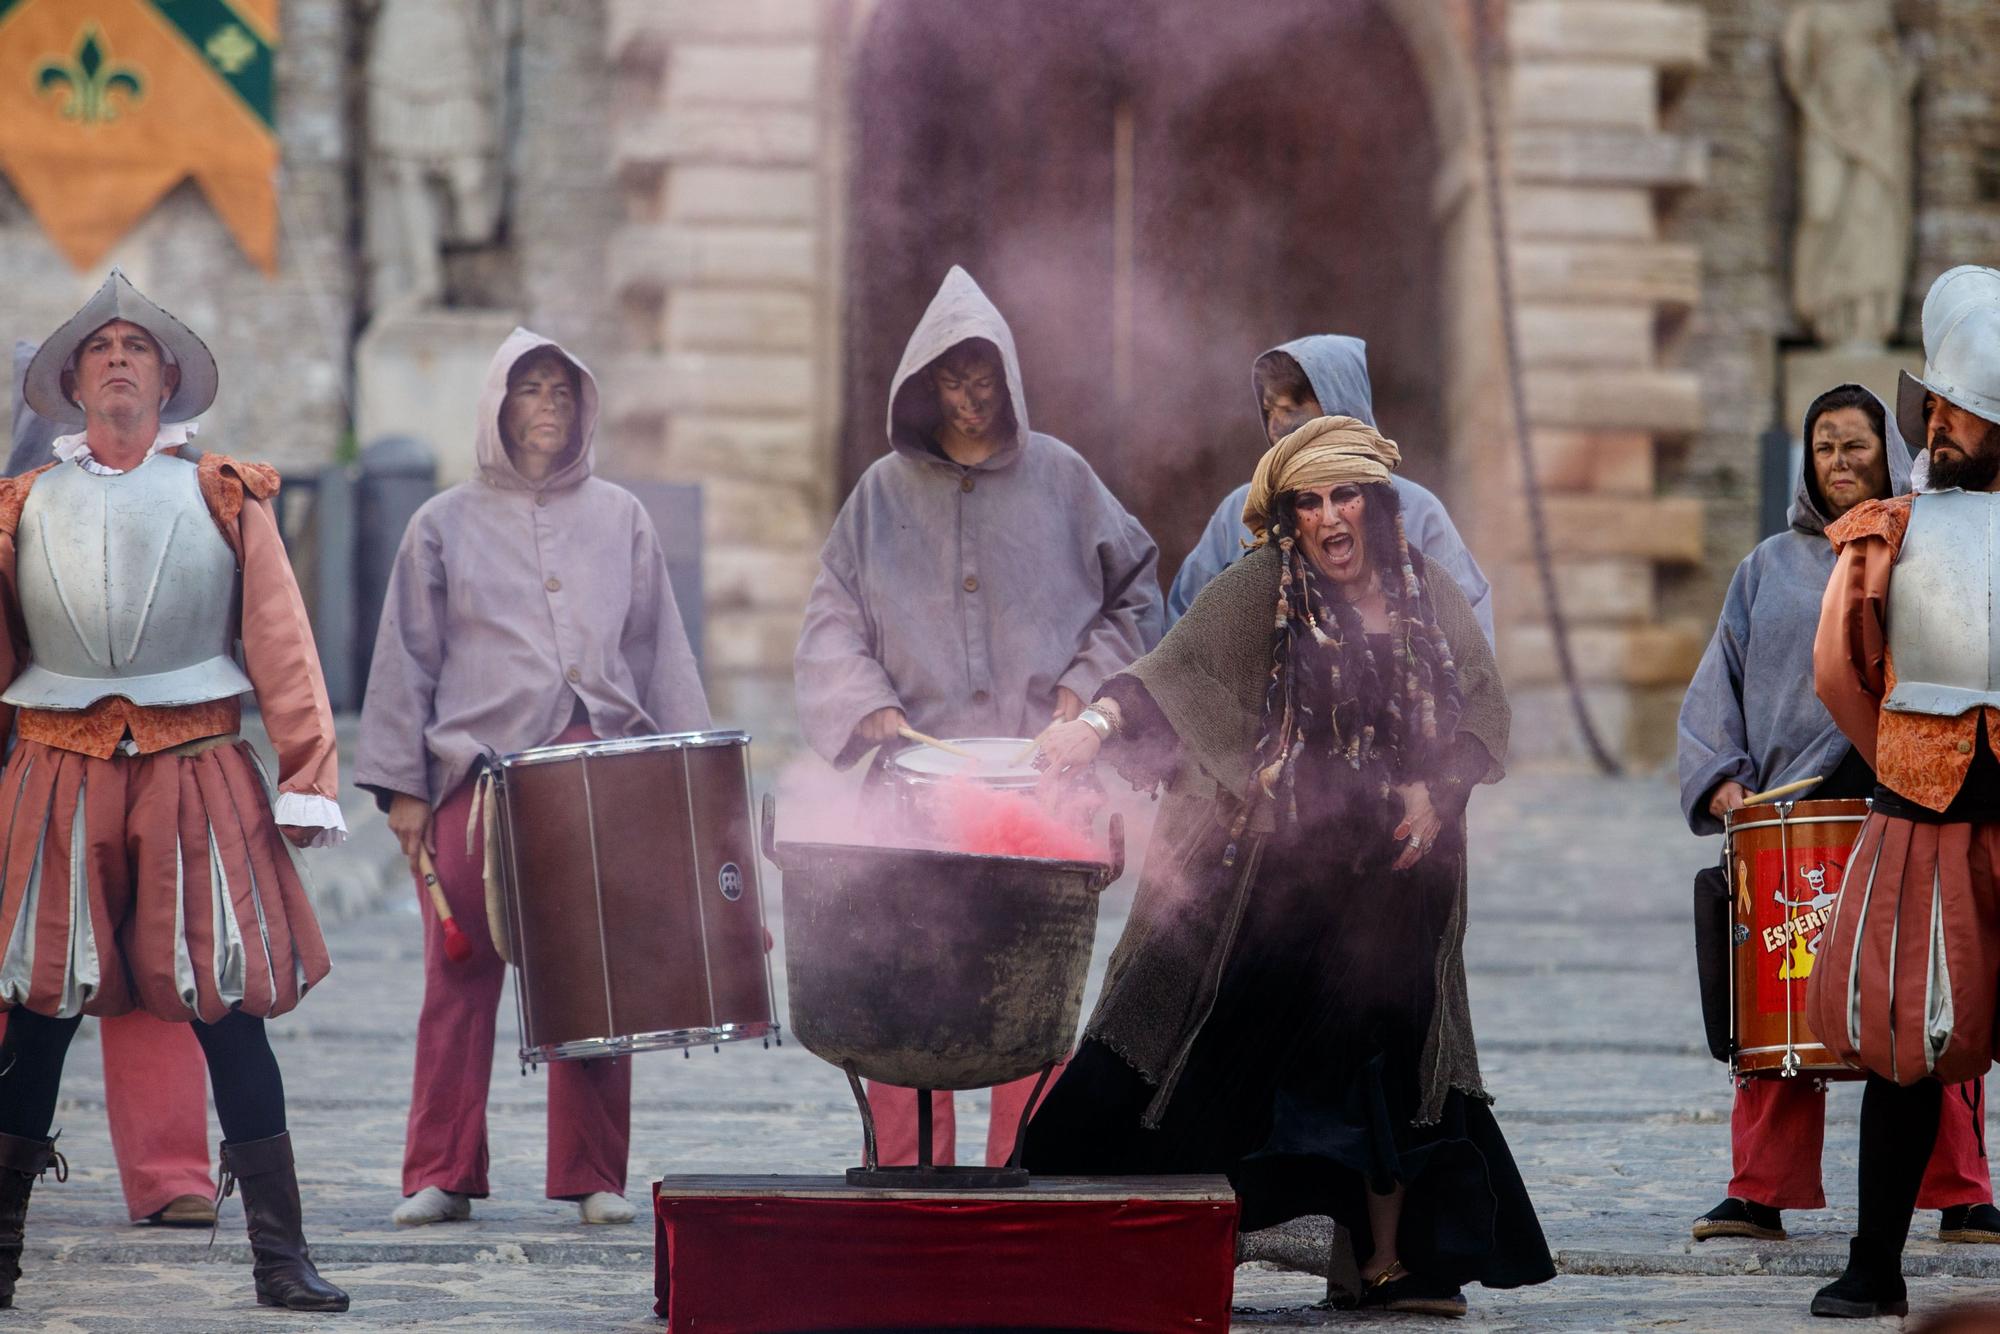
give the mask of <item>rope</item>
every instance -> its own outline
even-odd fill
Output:
[[[1481,127],[1489,218],[1515,439],[1519,454],[1532,550],[1552,634],[1556,658],[1581,738],[1601,773],[1617,777],[1623,770],[1601,739],[1590,716],[1572,656],[1567,623],[1561,609],[1548,542],[1536,462],[1530,444],[1507,239],[1498,145],[1498,107],[1493,70],[1505,54],[1495,0],[1474,0],[1477,26],[1475,68],[1481,103]]]

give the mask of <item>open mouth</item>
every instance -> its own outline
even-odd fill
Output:
[[[1324,554],[1334,563],[1344,563],[1352,558],[1355,545],[1351,534],[1335,534],[1322,540],[1321,547]]]

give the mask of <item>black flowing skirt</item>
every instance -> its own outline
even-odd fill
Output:
[[[1451,1089],[1436,1123],[1415,1125],[1421,1106],[1419,1065],[1435,1002],[1435,959],[1456,893],[1463,837],[1453,829],[1428,858],[1406,873],[1331,870],[1327,839],[1305,839],[1266,853],[1216,997],[1157,1130],[1139,1124],[1157,1090],[1108,1046],[1087,1039],[1030,1124],[1024,1162],[1037,1173],[1106,1175],[1226,1173],[1241,1198],[1243,1230],[1259,1230],[1303,1215],[1329,1215],[1352,1231],[1359,1260],[1373,1251],[1365,1194],[1406,1187],[1396,1253],[1413,1273],[1432,1279],[1505,1288],[1546,1281],[1556,1272],[1536,1215],[1500,1128],[1486,1103]]]

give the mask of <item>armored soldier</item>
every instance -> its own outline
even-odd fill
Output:
[[[0,485],[0,729],[18,737],[0,780],[0,1004],[9,1020],[0,1053],[0,1308],[12,1304],[32,1184],[60,1160],[51,1133],[64,1054],[83,1016],[143,1011],[191,1026],[206,1058],[222,1132],[223,1195],[242,1186],[260,1304],[310,1310],[345,1311],[348,1295],[319,1277],[306,1251],[280,1072],[263,1028],[328,973],[328,956],[291,849],[341,837],[333,720],[307,619],[269,502],[279,483],[274,470],[209,453],[196,462],[180,457],[185,422],[210,406],[218,386],[215,362],[201,340],[114,270],[86,305],[43,343],[26,374],[25,399],[42,416],[79,430],[54,442],[57,461]],[[276,797],[240,730],[240,695],[254,691],[280,762]]]
[[[1928,492],[1859,505],[1827,528],[1839,555],[1823,603],[1813,656],[1817,691],[1830,714],[1877,776],[1873,810],[1859,837],[1808,987],[1806,1014],[1815,1034],[1842,1058],[1869,1071],[1862,1109],[1858,1224],[1845,1274],[1813,1299],[1815,1315],[1869,1317],[1907,1311],[1901,1256],[1948,1084],[1979,1077],[1993,1060],[2000,969],[2000,627],[1993,608],[2000,593],[2000,271],[1963,265],[1939,277],[1923,305],[1926,371],[1899,384],[1898,420],[1905,435],[1926,444]]]

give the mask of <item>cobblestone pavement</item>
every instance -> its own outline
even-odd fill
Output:
[[[1720,1198],[1728,1173],[1728,1080],[1702,1049],[1689,929],[1689,878],[1716,847],[1685,834],[1666,783],[1525,777],[1475,798],[1473,908],[1467,957],[1486,1076],[1564,1275],[1554,1283],[1517,1293],[1471,1289],[1472,1327],[1503,1329],[1802,1329],[1809,1292],[1840,1266],[1853,1213],[1857,1089],[1837,1086],[1830,1099],[1826,1170],[1831,1209],[1787,1216],[1791,1243],[1691,1242],[1689,1221]],[[494,1198],[476,1203],[473,1222],[404,1232],[392,1228],[420,978],[417,920],[411,895],[366,890],[387,849],[380,823],[365,823],[319,873],[345,876],[353,913],[329,932],[336,968],[324,988],[271,1030],[285,1069],[311,1235],[318,1260],[356,1298],[342,1330],[415,1326],[578,1330],[651,1329],[651,1236],[645,1225],[586,1229],[570,1206],[541,1199],[544,1075],[516,1073],[510,1008],[504,1012],[492,1092]],[[102,1114],[102,1077],[94,1024],[87,1024],[72,1053],[59,1121],[73,1177],[36,1188],[25,1278],[7,1327],[24,1330],[251,1330],[303,1322],[254,1307],[238,1204],[228,1203],[219,1239],[127,1225]],[[857,1154],[858,1119],[841,1075],[790,1041],[781,1048],[643,1054],[635,1060],[633,1196],[666,1172],[836,1172]],[[1413,1320],[1311,1311],[1324,1283],[1313,1276],[1251,1263],[1238,1270],[1239,1328],[1271,1331]],[[1934,1241],[1936,1214],[1920,1214],[1909,1261],[1917,1310],[2000,1292],[2000,1247],[1943,1246]],[[1130,881],[1106,894],[1096,961],[1099,970],[1129,906]],[[984,1099],[962,1096],[961,1143],[983,1142]]]

